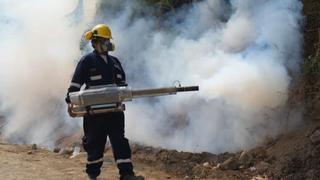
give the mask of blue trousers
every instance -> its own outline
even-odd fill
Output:
[[[107,138],[107,136],[109,137],[112,147],[114,158],[117,164],[119,171],[120,176],[122,177],[126,175],[134,175],[132,162],[131,161],[131,150],[129,144],[128,139],[125,138],[124,131],[124,112],[116,112],[114,113],[110,113],[95,115],[89,115],[84,117],[83,126],[84,130],[83,145],[84,148],[87,153],[87,157],[86,172],[90,177],[97,177],[101,172],[101,167],[103,163],[103,155]]]

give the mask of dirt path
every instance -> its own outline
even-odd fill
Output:
[[[73,158],[69,158],[69,156],[65,156],[46,150],[40,149],[32,150],[32,146],[2,144],[0,146],[0,179],[13,180],[41,180],[45,179],[50,180],[77,180],[86,179],[86,175],[84,171],[86,157],[86,153],[81,153],[77,156]],[[178,179],[162,171],[138,162],[134,162],[136,174],[145,176],[147,180],[171,179]],[[100,176],[100,180],[114,180],[118,179],[118,171],[111,155],[108,152],[105,157],[102,173]]]

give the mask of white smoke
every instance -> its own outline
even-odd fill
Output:
[[[86,14],[74,16],[73,18],[74,10],[77,6],[78,0],[67,1],[57,0],[29,0],[25,1],[13,0],[1,0],[0,5],[1,9],[0,14],[0,31],[2,35],[0,43],[0,57],[1,61],[0,72],[0,89],[1,111],[6,117],[6,126],[2,133],[9,141],[16,143],[39,143],[51,146],[54,142],[63,135],[72,133],[72,130],[78,126],[76,122],[71,122],[66,113],[66,104],[63,102],[74,66],[74,62],[79,56],[79,44],[82,33],[86,23],[90,22],[95,13],[95,8],[93,0],[87,8]],[[76,23],[77,18],[81,18],[81,23]]]
[[[273,136],[280,132],[288,121],[285,117],[285,107],[288,96],[288,90],[291,79],[287,71],[298,73],[298,67],[301,51],[301,37],[300,28],[302,3],[297,0],[264,0],[260,1],[250,0],[234,0],[228,1],[216,0],[198,1],[168,14],[160,24],[155,18],[139,16],[136,1],[110,1],[103,1],[106,8],[100,14],[102,20],[110,25],[114,33],[114,39],[117,49],[115,53],[123,62],[129,78],[129,84],[137,88],[142,87],[149,87],[170,86],[177,78],[184,85],[200,85],[200,92],[196,93],[182,94],[172,97],[156,98],[156,102],[151,100],[137,101],[129,105],[127,109],[127,133],[130,138],[136,141],[151,145],[190,151],[209,151],[214,152],[233,151],[248,147],[260,142],[267,136]],[[107,7],[117,7],[116,13]],[[149,14],[146,9],[144,13]]]
[[[145,144],[182,150],[219,152],[236,150],[254,145],[267,136],[273,136],[281,131],[287,122],[284,112],[291,79],[287,72],[297,73],[301,52],[301,38],[300,27],[302,3],[298,0],[229,0],[210,0],[196,1],[170,13],[160,19],[155,17],[156,10],[143,6],[137,0],[111,0],[99,1],[101,9],[97,9],[96,19],[91,21],[95,11],[95,1],[30,0],[26,1],[2,0],[0,4],[0,33],[6,35],[0,42],[0,93],[2,112],[6,112],[7,122],[4,134],[13,141],[44,143],[53,142],[59,137],[74,130],[76,123],[67,117],[63,100],[74,68],[74,62],[80,54],[78,48],[81,35],[88,28],[88,24],[107,23],[112,29],[116,50],[114,54],[120,58],[127,74],[129,84],[135,88],[167,86],[171,86],[175,80],[180,80],[183,85],[200,85],[200,92],[180,94],[176,96],[139,100],[129,103],[126,112],[126,130],[129,139]]]

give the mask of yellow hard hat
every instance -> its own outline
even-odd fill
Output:
[[[95,26],[92,30],[85,33],[85,38],[86,40],[90,40],[94,37],[100,37],[110,39],[112,39],[112,36],[110,28],[105,24],[99,24]]]

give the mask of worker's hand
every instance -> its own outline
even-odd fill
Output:
[[[72,104],[68,104],[68,112],[69,116],[74,118],[75,116],[76,118],[76,114],[72,112],[72,107],[73,105]]]

